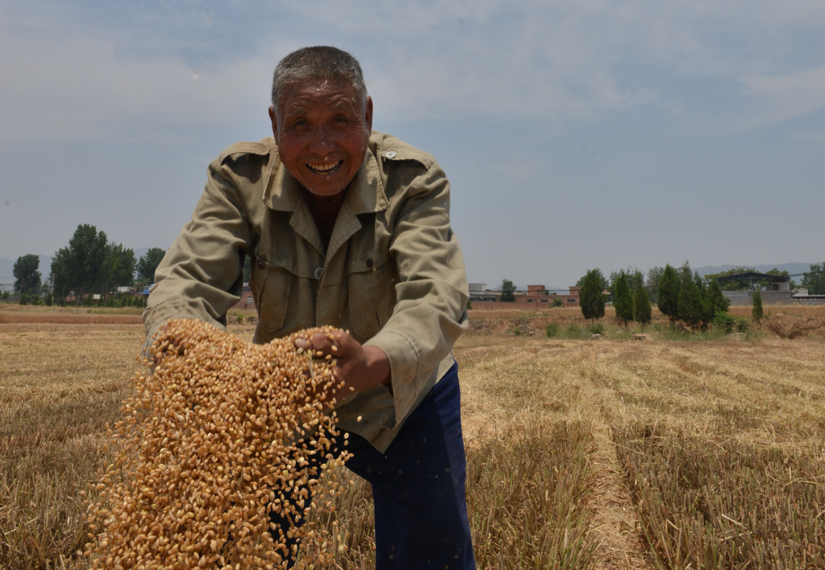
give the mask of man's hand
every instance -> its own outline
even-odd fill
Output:
[[[384,383],[389,384],[391,379],[389,360],[386,354],[379,348],[372,346],[363,346],[342,330],[332,334],[332,339],[321,333],[314,334],[308,342],[304,339],[296,339],[295,343],[297,347],[306,350],[312,350],[315,356],[320,350],[322,358],[329,354],[338,360],[335,373],[339,386],[343,381],[343,386],[331,395],[339,402],[348,395]]]

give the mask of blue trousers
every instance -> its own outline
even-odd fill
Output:
[[[375,510],[376,570],[402,569],[417,570],[473,570],[475,566],[465,496],[466,464],[460,417],[460,396],[457,364],[440,380],[408,418],[385,453],[380,453],[367,440],[350,432],[348,450],[354,455],[345,466],[371,483]]]

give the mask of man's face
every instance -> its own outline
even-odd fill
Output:
[[[285,88],[279,110],[270,106],[269,113],[280,158],[288,170],[308,191],[317,196],[331,196],[342,192],[354,177],[364,160],[372,127],[372,100],[368,97],[365,111],[360,105],[356,90],[346,82],[311,81],[303,84],[291,85]]]

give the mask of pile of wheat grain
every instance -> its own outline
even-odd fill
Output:
[[[334,359],[314,356],[294,347],[294,339],[321,332],[331,336],[335,329],[327,327],[307,330],[265,345],[253,345],[197,320],[170,321],[155,342],[152,353],[165,353],[152,374],[145,369],[134,376],[135,395],[124,404],[125,421],[117,423],[113,434],[119,453],[94,489],[96,498],[89,506],[87,520],[91,530],[86,550],[93,568],[283,568],[296,553],[296,539],[313,535],[312,525],[295,526],[314,508],[330,507],[331,493],[321,496],[320,490],[338,487],[324,472],[328,461],[343,462],[330,454],[336,442],[335,417],[326,411],[322,400],[334,390]],[[284,529],[270,523],[269,510],[289,521]],[[279,541],[270,537],[270,527],[281,537]]]

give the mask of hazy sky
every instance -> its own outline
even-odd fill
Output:
[[[288,51],[308,45],[336,45],[360,59],[375,106],[375,126],[434,154],[452,181],[452,222],[463,248],[469,280],[497,284],[503,279],[566,288],[592,266],[607,272],[629,265],[643,268],[689,260],[693,266],[825,261],[825,3],[820,0],[575,1],[443,0],[420,2],[326,0],[297,2],[168,0],[139,2],[0,0],[0,257],[14,258],[25,253],[50,254],[66,244],[79,223],[91,223],[128,248],[168,247],[190,215],[204,185],[207,163],[232,142],[268,137],[268,93],[273,67]]]

